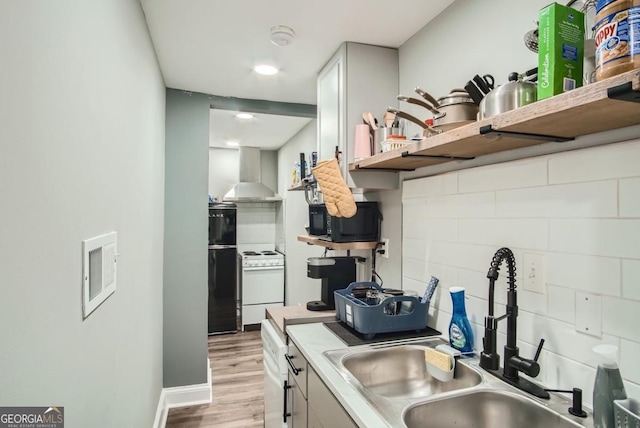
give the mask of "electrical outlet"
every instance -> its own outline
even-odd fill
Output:
[[[528,291],[545,294],[544,263],[544,255],[540,254],[536,254],[524,253],[524,268],[523,272],[524,282],[524,289]]]
[[[381,248],[377,251],[381,252],[381,256],[384,258],[389,258],[389,239],[387,238],[382,238],[381,240],[382,244]]]

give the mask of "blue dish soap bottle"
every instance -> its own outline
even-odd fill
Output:
[[[467,317],[465,305],[465,287],[452,287],[449,289],[453,304],[453,312],[449,327],[449,342],[452,347],[464,353],[471,353],[474,349],[474,337],[472,328]]]

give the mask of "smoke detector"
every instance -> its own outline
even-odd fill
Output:
[[[284,26],[275,26],[271,28],[271,36],[270,38],[272,43],[279,46],[287,46],[292,43],[295,36],[295,32],[290,27]]]

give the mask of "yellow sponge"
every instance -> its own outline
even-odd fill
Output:
[[[426,348],[424,351],[425,356],[425,360],[430,363],[442,370],[446,372],[450,371],[452,369],[451,362],[451,357],[447,354],[440,352],[430,348]]]

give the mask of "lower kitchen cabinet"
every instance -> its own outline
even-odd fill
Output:
[[[357,426],[333,395],[318,376],[311,366],[309,366],[307,384],[308,389],[307,393],[308,401],[309,427],[318,428],[333,428],[337,427],[344,428],[357,428]]]
[[[295,344],[290,343],[288,356],[289,366],[285,406],[286,420],[290,428],[357,428],[357,426],[306,360]]]
[[[289,371],[288,376],[287,409],[289,416],[287,415],[288,427],[297,428],[305,428],[308,426],[307,421],[307,401],[304,396],[301,388],[294,379],[294,375]]]

